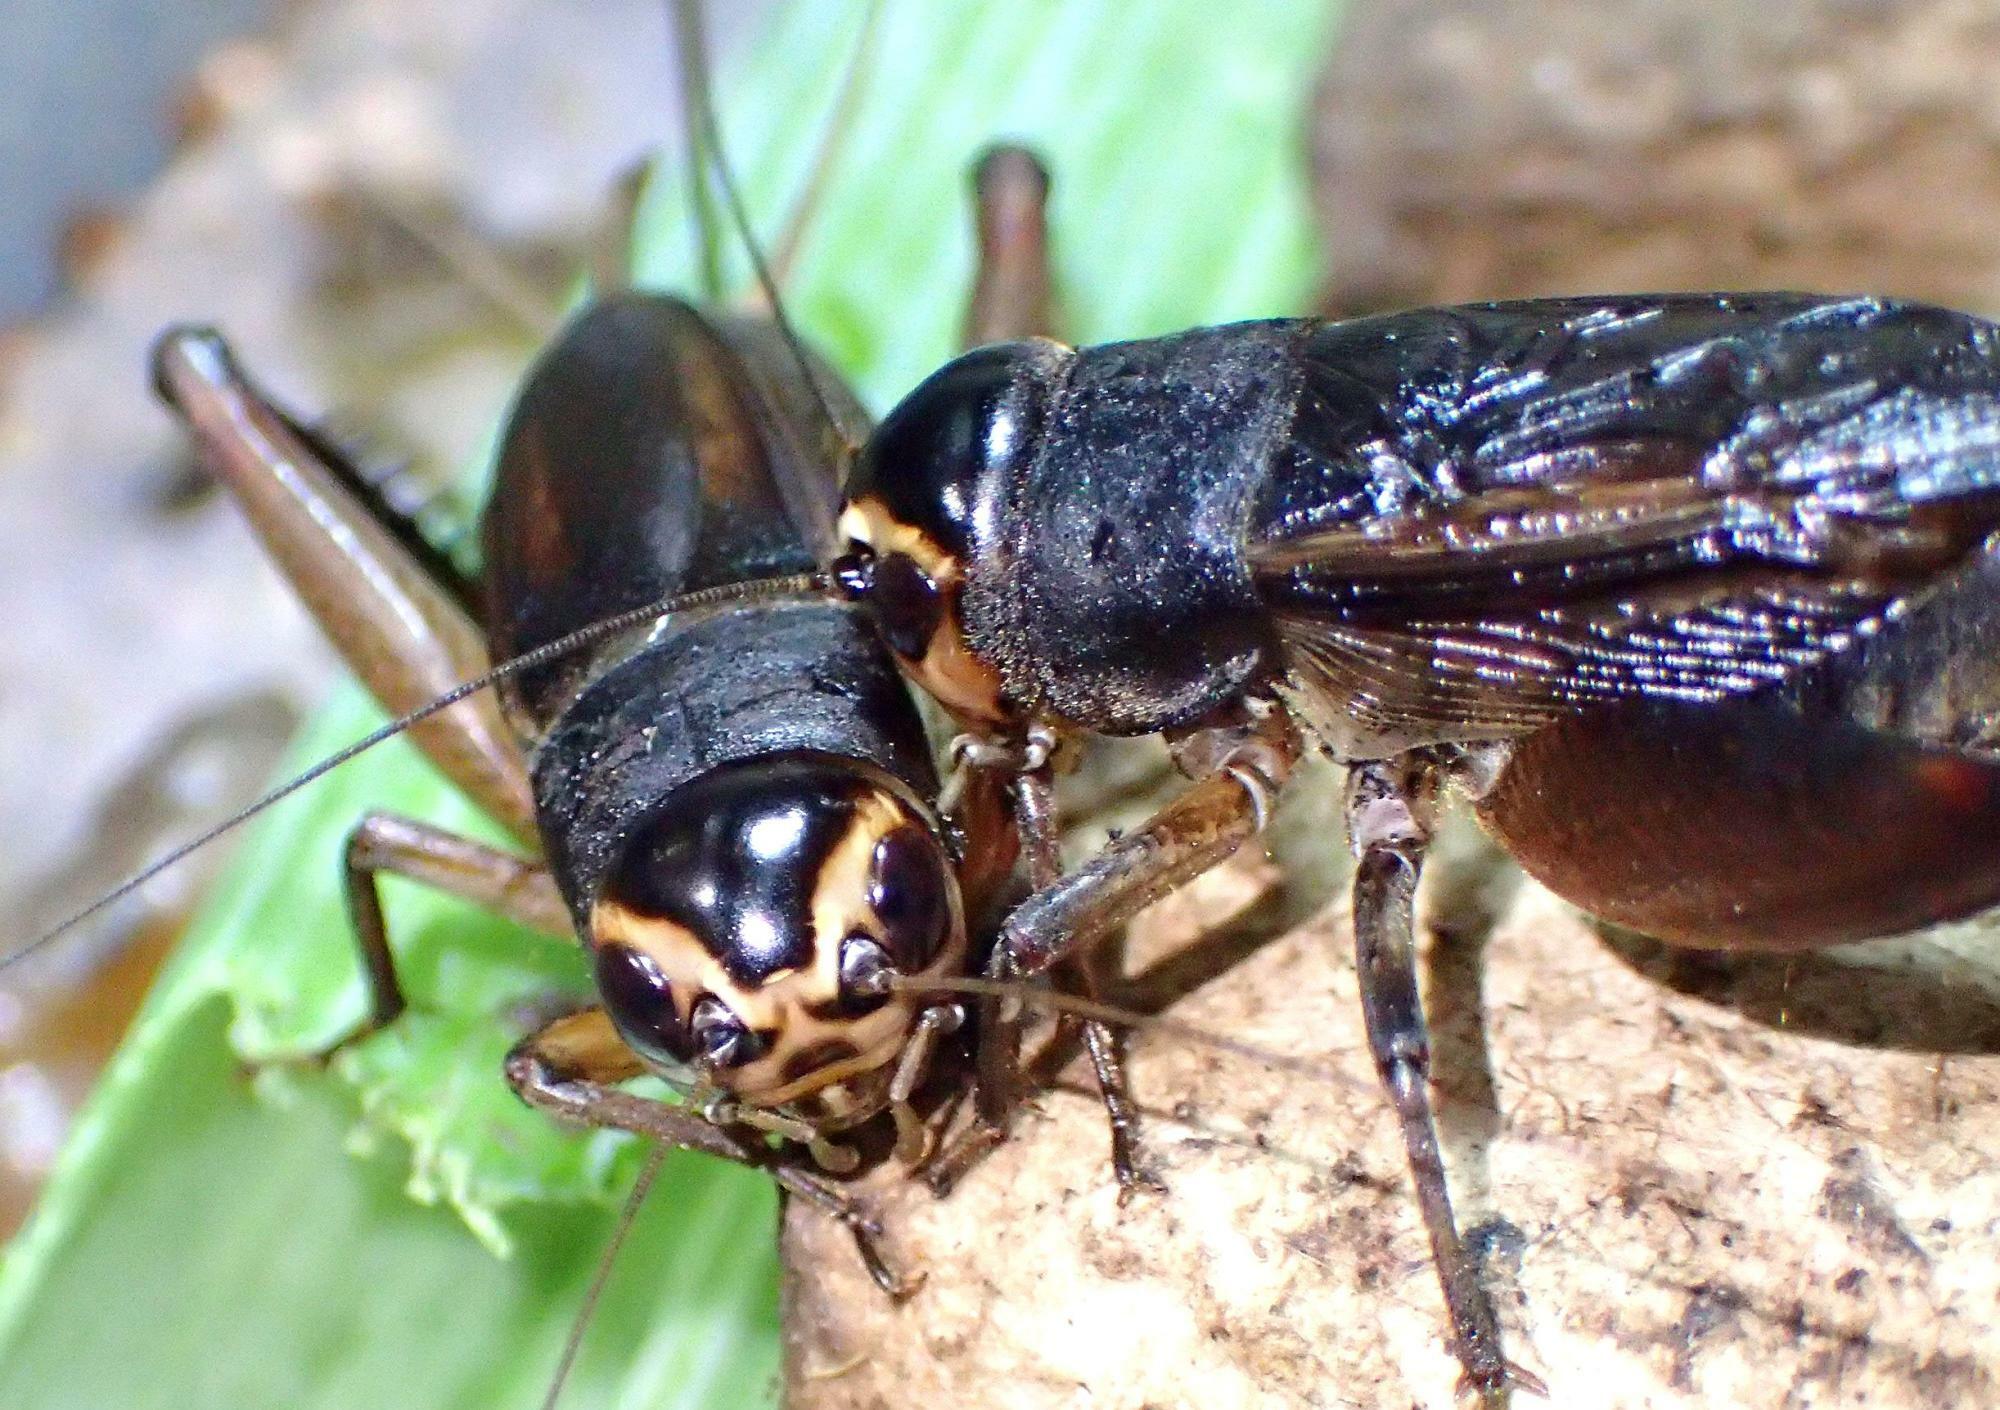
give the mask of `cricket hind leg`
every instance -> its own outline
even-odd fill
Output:
[[[1504,1404],[1511,1389],[1547,1394],[1540,1378],[1504,1358],[1494,1305],[1481,1281],[1478,1261],[1465,1246],[1454,1216],[1428,1087],[1431,1063],[1428,1027],[1419,991],[1414,918],[1415,895],[1430,838],[1438,776],[1432,762],[1421,755],[1356,766],[1349,775],[1346,811],[1350,841],[1358,860],[1353,887],[1353,919],[1358,979],[1371,1054],[1397,1117],[1450,1323],[1453,1349],[1462,1366],[1464,1383],[1490,1405]]]
[[[229,488],[269,552],[340,653],[381,705],[394,715],[416,709],[488,669],[486,635],[462,605],[463,583],[436,577],[435,565],[411,551],[407,529],[382,516],[353,486],[358,474],[321,438],[300,434],[298,420],[280,409],[245,377],[223,339],[210,329],[176,328],[163,334],[154,350],[154,378],[164,400],[187,425],[204,467]],[[411,727],[411,737],[454,784],[524,841],[536,837],[532,793],[520,747],[491,693],[482,691]]]
[[[618,1084],[640,1074],[643,1066],[620,1039],[602,1008],[592,1006],[556,1019],[519,1043],[506,1058],[504,1070],[509,1086],[530,1106],[559,1119],[584,1126],[622,1130],[656,1141],[769,1172],[783,1190],[830,1215],[847,1229],[871,1278],[887,1295],[900,1301],[913,1293],[922,1280],[896,1272],[880,1252],[881,1227],[863,1204],[808,1168],[797,1146],[771,1146],[762,1135],[718,1124],[697,1111],[626,1092]]]
[[[314,451],[329,474],[347,488],[370,518],[392,536],[425,577],[475,619],[480,610],[479,583],[451,557],[452,550],[471,535],[474,525],[461,519],[447,518],[440,491],[417,501],[402,486],[411,474],[406,463],[374,470],[367,442],[326,423],[306,421],[278,409],[296,436]]]
[[[998,341],[1055,336],[1060,320],[1054,295],[1046,216],[1050,179],[1047,168],[1031,150],[1007,143],[989,148],[976,162],[973,172],[978,266],[961,338],[967,348]]]

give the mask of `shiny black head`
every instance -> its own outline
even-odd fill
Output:
[[[963,718],[999,723],[1012,718],[993,663],[981,655],[962,615],[962,587],[970,575],[999,565],[1001,531],[1014,488],[1032,461],[1041,432],[1047,390],[1070,355],[1068,349],[1043,339],[984,346],[947,364],[911,392],[875,429],[849,477],[840,525],[847,548],[835,571],[842,588],[865,609],[912,679]]]
[[[758,758],[718,768],[675,790],[626,843],[590,916],[598,985],[608,1014],[630,1046],[658,1071],[697,1070],[744,1101],[781,1105],[892,1063],[907,1038],[919,1002],[885,981],[960,964],[965,944],[960,902],[950,862],[930,818],[900,784],[872,766],[829,755],[798,753]]]

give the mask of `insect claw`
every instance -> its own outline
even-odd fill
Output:
[[[1514,1389],[1545,1399],[1551,1397],[1546,1383],[1533,1373],[1514,1362],[1508,1360],[1504,1365],[1508,1381]]]
[[[929,1166],[922,1174],[922,1178],[933,1197],[941,1200],[949,1196],[966,1174],[986,1156],[1006,1140],[1007,1132],[1003,1127],[979,1121],[935,1154]]]
[[[1550,1395],[1547,1385],[1541,1378],[1513,1361],[1502,1358],[1497,1365],[1475,1370],[1469,1366],[1463,1369],[1457,1384],[1458,1395],[1476,1394],[1482,1410],[1505,1410],[1515,1393],[1519,1392],[1545,1399]]]
[[[1164,1196],[1170,1191],[1167,1183],[1150,1165],[1137,1164],[1116,1169],[1117,1203],[1121,1210],[1128,1207],[1141,1193],[1157,1196]]]
[[[883,1257],[877,1243],[883,1234],[880,1223],[859,1206],[851,1206],[842,1212],[841,1216],[854,1240],[859,1255],[872,1280],[883,1293],[897,1303],[906,1301],[923,1287],[927,1275],[920,1270],[907,1275],[897,1273]]]

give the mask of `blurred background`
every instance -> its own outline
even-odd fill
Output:
[[[233,517],[201,484],[144,385],[146,346],[163,325],[189,317],[225,325],[276,392],[298,407],[323,408],[414,504],[445,494],[579,277],[618,242],[632,179],[646,153],[678,142],[672,65],[656,0],[226,0],[170,7],[134,0],[0,1],[0,610],[0,910],[9,940],[34,933],[261,787],[295,725],[331,679],[328,654]],[[1248,9],[1298,15],[1318,78],[1296,104],[1296,147],[1320,238],[1319,308],[1329,312],[1553,293],[1748,287],[1866,290],[2000,313],[2000,4],[1934,0],[1372,0],[1262,0]],[[82,943],[0,976],[0,1228],[16,1218],[53,1156],[73,1105],[203,882],[199,864],[165,879]],[[715,4],[710,38],[723,60],[756,41],[772,3]]]
[[[623,233],[624,190],[650,152],[679,142],[676,87],[661,6],[649,0],[241,0],[190,6],[115,0],[49,5],[10,0],[0,13],[0,148],[9,154],[0,201],[0,603],[0,908],[10,940],[40,930],[262,786],[303,712],[330,680],[331,657],[228,508],[202,482],[144,384],[146,348],[161,327],[191,317],[226,327],[280,393],[317,410],[412,502],[422,503],[467,463],[580,273]],[[0,1228],[17,1221],[106,1045],[114,1041],[168,939],[224,852],[171,874],[88,936],[0,980]],[[715,6],[710,41],[726,54],[759,24],[763,5]]]

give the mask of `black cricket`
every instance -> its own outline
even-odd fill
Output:
[[[1454,1222],[1428,1094],[1429,1047],[1417,981],[1413,900],[1439,800],[1454,790],[1527,871],[1583,910],[1682,946],[1793,949],[1904,932],[2000,904],[2000,326],[1958,312],[1873,298],[1716,294],[1557,299],[1421,310],[1342,322],[1269,320],[1077,350],[1045,339],[998,344],[962,355],[910,393],[864,444],[847,485],[839,582],[870,614],[907,671],[979,737],[972,758],[1044,774],[1050,737],[1165,733],[1194,784],[1157,816],[1012,912],[992,959],[996,973],[1038,974],[1253,836],[1307,738],[1347,765],[1357,961],[1370,1046],[1396,1109],[1467,1382],[1489,1399],[1541,1383],[1503,1357],[1494,1312]]]
[[[610,299],[568,329],[523,390],[485,527],[486,575],[464,582],[323,442],[256,392],[212,333],[182,329],[161,342],[157,379],[364,680],[390,710],[416,710],[469,677],[669,594],[703,594],[685,611],[505,680],[500,703],[469,697],[412,729],[439,766],[541,857],[533,861],[383,815],[363,820],[344,865],[378,1028],[404,1008],[375,888],[384,871],[442,887],[591,946],[603,1003],[554,1021],[514,1051],[506,1075],[535,1106],[757,1165],[846,1223],[878,1283],[900,1293],[865,1213],[817,1172],[887,1112],[902,1156],[924,1159],[931,1139],[911,1100],[959,1008],[912,986],[978,961],[964,918],[1024,850],[1038,891],[1009,915],[986,963],[996,977],[1046,974],[1257,833],[1308,739],[1347,765],[1357,959],[1370,1045],[1398,1113],[1466,1380],[1489,1399],[1540,1382],[1504,1358],[1493,1310],[1454,1223],[1430,1105],[1412,906],[1438,803],[1454,790],[1530,873],[1589,912],[1685,946],[1798,949],[1905,931],[2000,904],[2000,328],[1969,315],[1876,299],[1757,294],[1600,297],[1423,310],[1346,322],[1274,320],[1077,350],[1041,337],[977,348],[921,384],[860,446],[834,532],[833,474],[860,414],[789,330],[632,295]],[[1055,872],[1050,752],[1084,733],[1167,735],[1191,788],[1066,878]],[[1051,318],[1039,167],[1013,152],[990,164],[983,288],[970,326],[989,338],[1045,331]],[[962,807],[943,817],[927,744],[881,646],[967,727]],[[1004,1129],[1013,1083],[1012,1027],[985,1005],[975,1090],[988,1141]],[[1089,1026],[1123,1191],[1141,1183],[1112,1042]],[[700,1101],[685,1109],[642,1100],[615,1084],[648,1068],[686,1080]],[[945,1185],[984,1147],[976,1138],[939,1166]]]
[[[783,1188],[845,1222],[875,1280],[895,1295],[908,1288],[876,1252],[874,1221],[818,1169],[848,1170],[884,1112],[893,1117],[896,1154],[920,1162],[932,1143],[919,1093],[962,1010],[893,983],[964,971],[970,961],[964,890],[978,897],[1013,860],[1004,802],[992,787],[968,786],[957,819],[942,815],[930,746],[905,685],[855,609],[811,591],[740,597],[743,580],[816,569],[833,525],[833,460],[820,443],[780,434],[781,418],[801,419],[806,369],[768,323],[707,312],[668,297],[622,293],[587,308],[544,354],[518,396],[483,525],[484,573],[466,582],[376,501],[350,463],[255,390],[211,331],[170,330],[156,349],[156,379],[212,470],[244,499],[255,525],[360,676],[392,711],[435,695],[438,679],[467,676],[667,595],[709,592],[710,601],[503,680],[501,693],[456,705],[418,739],[446,774],[509,826],[533,857],[487,847],[406,818],[371,814],[351,834],[344,863],[349,908],[372,990],[371,1016],[344,1044],[391,1023],[405,1007],[376,888],[385,872],[443,889],[552,933],[572,933],[591,950],[600,1002],[551,1020],[508,1056],[506,1079],[529,1104],[582,1124],[614,1127],[770,1170]],[[691,1094],[686,1106],[640,1098],[617,1085],[650,1070]]]
[[[370,1016],[334,1050],[390,1025],[406,1008],[377,889],[384,873],[421,881],[548,932],[573,935],[590,951],[599,1002],[553,1019],[514,1047],[504,1075],[528,1104],[579,1124],[620,1129],[770,1171],[781,1187],[844,1223],[874,1281],[895,1298],[915,1289],[878,1252],[879,1226],[834,1177],[887,1156],[946,1181],[980,1156],[1004,1121],[1012,1087],[968,1072],[973,1028],[950,983],[985,964],[993,935],[971,923],[995,911],[1023,854],[1038,885],[1057,877],[1052,834],[1017,827],[1016,807],[1040,796],[1003,773],[971,767],[941,790],[931,744],[899,670],[856,605],[823,591],[835,545],[839,458],[867,417],[838,378],[777,319],[700,308],[670,296],[608,294],[575,317],[545,350],[517,395],[480,525],[482,571],[469,579],[332,444],[259,392],[213,330],[170,329],[155,347],[155,384],[357,675],[387,710],[421,714],[409,732],[443,773],[511,830],[531,857],[489,847],[407,818],[370,814],[351,833],[343,863],[349,909],[372,997]],[[1031,157],[1003,147],[981,162],[973,181],[983,259],[967,327],[1027,333],[1046,318],[1037,218],[1047,178]],[[1121,1189],[1137,1184],[1120,1047],[1104,1021],[1072,1019],[1102,1086]],[[687,1094],[683,1105],[640,1098],[619,1085],[650,1071]],[[690,124],[730,202],[737,200],[703,113]],[[941,1140],[968,1092],[978,1117],[969,1140]],[[497,677],[497,690],[435,709],[459,682]],[[994,1012],[983,1026],[1011,1036],[1011,1022]]]

